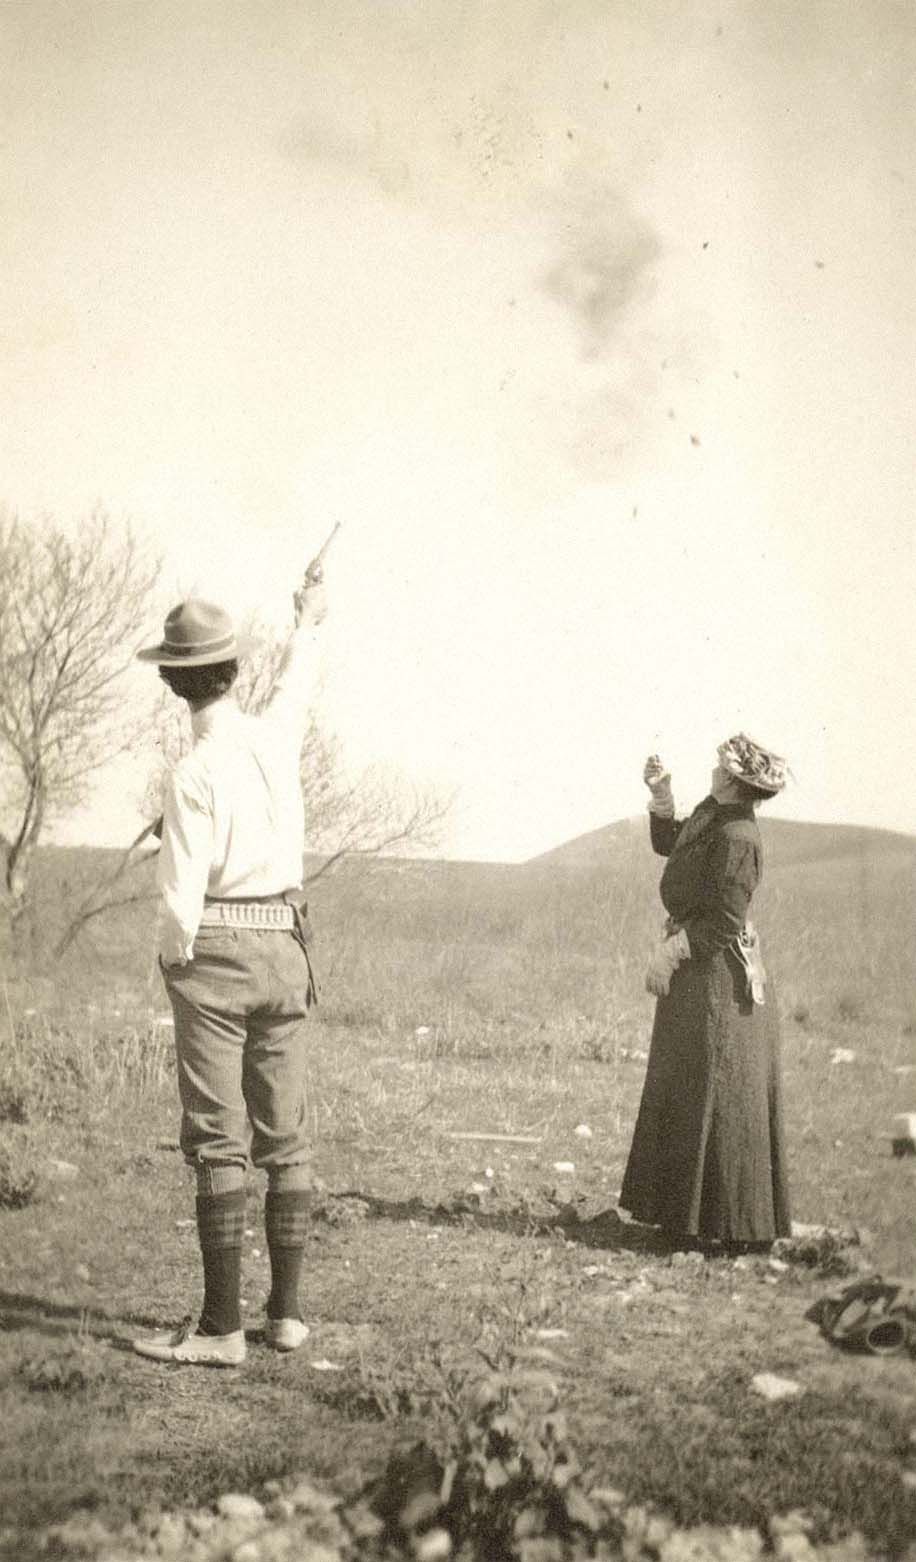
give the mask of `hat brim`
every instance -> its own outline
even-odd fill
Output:
[[[778,795],[785,788],[785,781],[774,784],[747,774],[737,768],[733,768],[727,764],[723,764],[723,768],[730,776],[763,795],[770,797]]]
[[[250,654],[260,643],[254,636],[237,635],[228,648],[223,648],[217,651],[202,652],[186,655],[176,654],[161,643],[156,646],[144,648],[135,653],[137,660],[162,666],[179,667],[187,667],[213,665],[231,660],[239,660]]]

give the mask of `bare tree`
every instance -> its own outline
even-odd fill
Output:
[[[14,936],[28,903],[30,871],[35,850],[49,824],[84,800],[96,771],[128,747],[148,722],[148,714],[128,707],[120,682],[139,640],[159,568],[128,528],[119,527],[99,508],[71,532],[49,517],[31,523],[4,511],[0,515],[0,891]]]

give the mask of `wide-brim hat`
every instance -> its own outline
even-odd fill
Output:
[[[165,620],[163,640],[157,645],[136,652],[137,659],[165,666],[203,666],[244,657],[257,642],[250,636],[237,634],[228,614],[219,606],[201,599],[189,599],[174,607]]]
[[[717,753],[720,765],[726,772],[762,793],[773,796],[785,787],[789,772],[787,761],[742,732],[729,738],[719,746]]]

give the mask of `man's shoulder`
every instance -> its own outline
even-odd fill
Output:
[[[180,758],[172,769],[168,782],[176,796],[185,796],[193,798],[205,798],[209,796],[211,785],[211,772],[206,742],[197,744]]]

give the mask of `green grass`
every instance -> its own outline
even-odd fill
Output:
[[[255,1490],[300,1471],[347,1495],[384,1476],[392,1451],[423,1441],[442,1457],[476,1426],[473,1394],[483,1346],[499,1355],[538,1345],[538,1329],[565,1330],[549,1346],[583,1486],[612,1486],[678,1522],[766,1526],[772,1515],[804,1507],[819,1541],[862,1530],[874,1552],[898,1557],[916,1537],[916,1497],[900,1477],[914,1466],[913,1361],[852,1358],[828,1347],[804,1313],[835,1282],[808,1270],[771,1271],[763,1261],[676,1264],[589,1218],[614,1206],[639,1097],[652,1008],[640,987],[644,946],[657,921],[656,868],[636,842],[617,872],[414,863],[353,866],[314,887],[324,999],[312,1032],[309,1110],[327,1209],[310,1237],[305,1298],[315,1334],[295,1358],[274,1357],[256,1339],[266,1284],[260,1182],[250,1181],[244,1291],[254,1343],[241,1373],[163,1372],[125,1348],[133,1328],[178,1320],[200,1297],[191,1181],[174,1146],[177,1122],[170,1034],[139,911],[96,928],[97,945],[52,971],[41,960],[8,983],[0,1020],[0,1130],[9,1155],[8,1181],[27,1195],[4,1200],[0,1160],[0,1448],[0,1554],[28,1562],[45,1526],[78,1510],[116,1528],[165,1508],[205,1504],[226,1489]],[[916,1160],[894,1160],[885,1134],[893,1112],[916,1109],[916,1076],[893,1072],[914,1063],[911,931],[916,907],[912,854],[900,848],[870,859],[840,854],[772,870],[758,920],[781,998],[794,1213],[802,1221],[870,1227],[873,1265],[889,1274],[911,1271]],[[749,1392],[750,1377],[766,1369],[800,1381],[800,1399],[767,1405]],[[450,1133],[472,1130],[537,1136],[534,1146],[454,1140]],[[831,1063],[835,1046],[855,1051],[852,1063]],[[555,1173],[554,1161],[574,1161],[574,1177]],[[323,1373],[310,1364],[324,1357],[341,1370]]]

